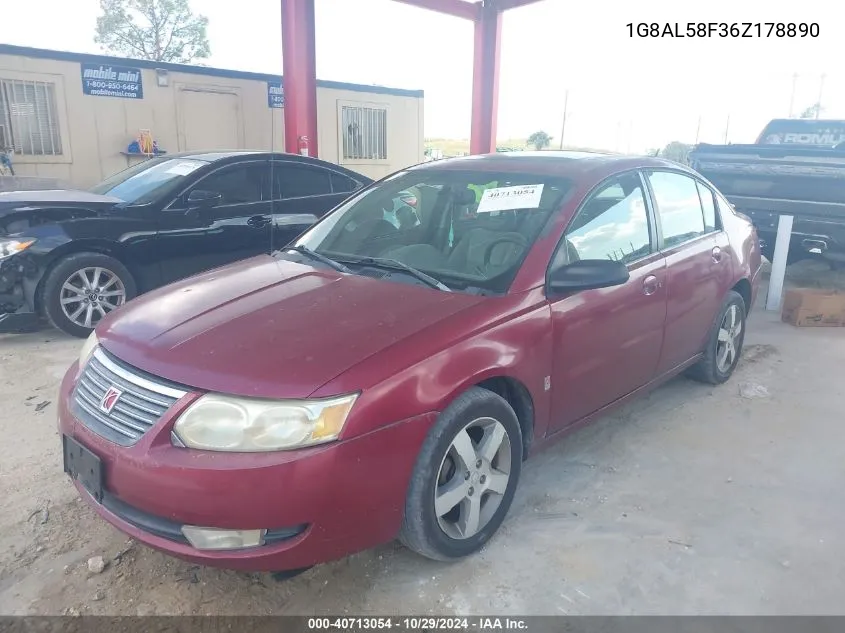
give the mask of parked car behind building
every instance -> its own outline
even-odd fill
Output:
[[[187,276],[279,248],[300,234],[354,191],[373,181],[366,177],[330,163],[297,155],[241,151],[233,152],[189,152],[150,159],[117,174],[88,191],[61,190],[0,193],[0,333],[29,327],[42,315],[54,325],[74,336],[86,337],[103,317],[136,295]]]
[[[182,281],[143,296],[102,321],[61,383],[58,412],[67,471],[85,500],[106,520],[144,543],[195,562],[238,569],[274,571],[299,569],[400,537],[413,550],[435,559],[454,559],[477,551],[493,536],[509,510],[524,458],[600,413],[686,370],[713,385],[727,381],[740,359],[747,315],[755,300],[761,257],[755,230],[709,183],[687,168],[665,160],[564,152],[524,152],[431,162],[400,172],[352,196],[287,248]],[[393,223],[383,216],[398,196],[413,201],[417,222]],[[478,200],[475,188],[495,182]]]

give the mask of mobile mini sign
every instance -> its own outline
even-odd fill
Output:
[[[267,82],[268,100],[268,106],[271,108],[284,108],[284,90],[281,82]]]
[[[136,99],[143,99],[142,77],[140,68],[95,64],[81,64],[81,73],[83,93],[87,95]]]

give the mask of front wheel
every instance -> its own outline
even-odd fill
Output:
[[[104,317],[136,295],[136,286],[133,278],[124,265],[114,258],[98,253],[77,253],[60,260],[49,272],[44,282],[43,293],[44,312],[53,326],[75,337],[87,337]]]
[[[503,398],[485,389],[473,387],[455,400],[439,417],[425,441],[418,457],[409,487],[400,539],[409,548],[424,556],[437,560],[453,560],[476,552],[492,537],[503,521],[511,504],[520,476],[522,460],[522,435],[516,414]]]
[[[744,340],[746,325],[746,308],[745,303],[741,295],[734,291],[730,291],[719,313],[709,336],[702,359],[688,371],[689,376],[699,381],[711,384],[721,384],[728,380],[737,366],[741,353]]]

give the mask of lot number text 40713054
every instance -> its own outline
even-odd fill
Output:
[[[656,23],[627,23],[626,27],[629,37],[650,38],[706,38],[710,37],[733,38],[819,38],[820,28],[818,23],[747,22],[732,23],[716,22],[700,23],[696,22],[680,23]]]

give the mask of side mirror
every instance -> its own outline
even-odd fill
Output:
[[[194,208],[198,209],[211,208],[217,205],[222,201],[223,197],[221,193],[210,191],[197,189],[190,192],[186,201],[189,208]]]
[[[557,296],[577,291],[610,287],[621,285],[629,281],[629,273],[625,264],[612,260],[597,259],[593,260],[581,260],[555,268],[549,273],[547,285],[547,294]]]

